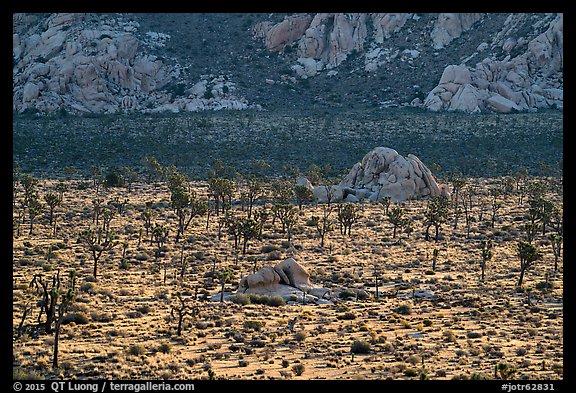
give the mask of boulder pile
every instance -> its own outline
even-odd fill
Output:
[[[377,147],[365,155],[362,160],[354,165],[350,171],[338,185],[329,186],[321,185],[314,188],[313,193],[317,200],[321,202],[331,201],[336,202],[342,201],[349,202],[356,202],[362,200],[379,201],[389,196],[392,201],[404,201],[410,199],[416,199],[424,197],[432,197],[447,192],[445,187],[438,184],[431,172],[421,160],[413,154],[409,154],[405,157],[399,154],[396,150],[385,147]]]
[[[243,294],[256,294],[274,296],[280,296],[285,300],[302,300],[305,295],[305,302],[316,302],[320,299],[328,300],[332,298],[331,290],[311,284],[309,272],[293,258],[288,258],[272,267],[268,266],[263,267],[254,273],[241,278],[238,289],[238,293]]]
[[[171,37],[166,33],[148,32],[143,36],[138,33],[139,23],[118,17],[100,17],[88,14],[74,13],[54,13],[44,19],[39,14],[14,14],[13,53],[13,108],[17,113],[32,110],[42,113],[52,113],[62,109],[74,113],[115,113],[121,111],[135,111],[149,113],[163,111],[173,112],[230,109],[240,110],[252,107],[246,100],[235,96],[235,84],[230,81],[227,75],[202,75],[200,81],[190,88],[179,82],[180,65],[167,65],[160,57],[150,54],[150,49],[162,48]]]
[[[509,54],[501,61],[488,56],[473,68],[463,65],[450,65],[446,67],[437,86],[430,91],[423,103],[423,107],[432,111],[444,110],[471,113],[490,111],[501,113],[508,113],[516,111],[532,111],[540,109],[552,108],[563,109],[563,15],[559,14],[543,33],[531,40],[508,38],[502,43],[501,48],[506,53],[521,53],[514,57]],[[489,48],[487,43],[478,47],[477,51],[481,52]],[[510,23],[515,21],[511,18]]]

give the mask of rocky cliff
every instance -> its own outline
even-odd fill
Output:
[[[413,106],[432,111],[497,112],[528,111],[563,108],[563,14],[448,13],[432,14],[408,13],[231,14],[58,14],[13,14],[13,111],[96,113],[217,110],[232,109],[378,108],[394,106]]]

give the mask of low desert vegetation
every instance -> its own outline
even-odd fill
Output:
[[[279,176],[266,161],[251,161],[242,166],[223,160],[211,161],[206,179],[196,179],[184,169],[148,154],[136,167],[121,163],[96,168],[88,175],[45,176],[16,166],[13,175],[13,324],[14,379],[100,378],[105,379],[352,379],[505,379],[554,380],[563,378],[563,184],[561,175],[537,175],[523,169],[494,176],[470,176],[463,170],[439,177],[452,190],[448,197],[397,202],[317,203],[294,183],[302,173],[319,182],[335,177],[322,161],[298,171],[292,168]],[[265,266],[271,266],[291,256],[309,271],[313,283],[340,294],[327,302],[307,302],[303,296],[291,298],[238,291],[239,280]]]

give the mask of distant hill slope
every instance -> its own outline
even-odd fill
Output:
[[[282,14],[232,13],[142,14],[13,14],[13,111],[93,113],[220,110],[225,109],[303,109],[374,108],[411,105],[433,111],[494,112],[527,111],[563,107],[563,14],[503,13],[451,14],[389,13],[371,14]]]

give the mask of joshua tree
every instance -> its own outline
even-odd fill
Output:
[[[439,251],[436,247],[433,251],[432,262],[432,270],[435,271],[438,258],[439,254]]]
[[[225,178],[221,178],[211,177],[208,181],[208,188],[209,194],[214,200],[214,206],[216,215],[219,215],[220,211],[225,212],[229,210],[231,206],[231,201],[235,188],[234,183],[230,180]]]
[[[36,217],[42,213],[44,206],[40,201],[36,193],[29,198],[27,202],[29,219],[30,226],[29,229],[29,235],[33,235],[33,225]]]
[[[320,247],[324,249],[325,237],[327,233],[333,230],[333,224],[330,216],[332,212],[332,207],[329,203],[323,206],[322,212],[322,216],[312,216],[311,219],[312,224],[314,225],[319,235],[321,240]]]
[[[389,196],[385,196],[380,202],[380,204],[384,207],[384,211],[385,215],[388,215],[391,202],[391,197]]]
[[[232,272],[228,269],[224,269],[218,276],[218,278],[221,284],[221,291],[220,302],[224,302],[224,293],[225,285],[232,277]]]
[[[79,235],[79,241],[86,246],[91,253],[93,258],[93,276],[96,281],[97,277],[97,272],[98,262],[102,254],[106,251],[112,250],[118,243],[115,233],[111,231],[107,231],[103,233],[99,230],[98,231],[91,229],[82,231]]]
[[[109,207],[105,207],[101,209],[102,227],[102,232],[106,232],[110,231],[110,224],[115,215],[115,211],[109,208]]]
[[[521,287],[526,270],[543,257],[539,249],[535,246],[529,243],[520,241],[517,246],[517,254],[520,259],[520,274],[517,286]]]
[[[133,183],[137,181],[138,179],[138,173],[129,167],[123,167],[122,170],[122,174],[128,189],[129,194],[132,190]]]
[[[199,315],[199,308],[196,306],[191,306],[188,304],[189,298],[183,298],[181,293],[177,292],[174,296],[178,299],[178,303],[172,305],[170,316],[174,318],[175,311],[178,315],[177,335],[181,337],[183,321],[186,316],[190,316],[195,317]]]
[[[241,193],[242,199],[248,203],[248,218],[250,219],[252,216],[252,211],[254,203],[261,197],[264,195],[265,190],[263,182],[259,179],[254,177],[247,180],[245,186],[245,190]]]
[[[73,302],[75,298],[75,288],[76,272],[72,270],[69,274],[70,278],[70,282],[68,287],[62,295],[56,294],[57,297],[60,297],[60,302],[57,307],[57,315],[55,327],[54,343],[53,358],[53,368],[59,368],[59,342],[60,330],[64,317],[70,306]]]
[[[498,363],[495,367],[495,378],[498,379],[503,380],[507,380],[512,379],[514,375],[517,371],[514,367],[506,363]]]
[[[169,232],[169,229],[160,224],[156,223],[152,231],[152,237],[156,244],[155,259],[157,262],[160,255],[161,251],[164,244],[167,240]]]
[[[29,200],[35,197],[37,198],[37,190],[36,188],[38,184],[39,180],[35,178],[28,174],[26,174],[20,178],[20,182],[23,188],[24,194],[23,206],[28,206]]]
[[[393,238],[396,238],[397,228],[402,228],[402,227],[405,223],[404,212],[403,208],[400,206],[395,206],[389,211],[387,215],[390,222],[393,226]]]
[[[61,181],[59,181],[55,188],[58,193],[58,195],[60,203],[61,205],[63,202],[63,197],[65,192],[68,191],[69,188],[67,184]]]
[[[144,210],[141,214],[141,217],[144,221],[144,227],[146,231],[146,236],[149,236],[149,232],[151,227],[151,221],[154,215],[154,212],[151,207],[151,202],[146,202],[146,206]]]
[[[559,233],[551,233],[547,237],[551,244],[554,256],[554,272],[558,271],[558,260],[561,254],[562,244],[563,240],[563,236],[558,234]]]
[[[471,202],[469,205],[468,200],[472,200],[471,196],[472,192],[470,189],[465,189],[461,192],[460,196],[462,204],[464,215],[466,226],[467,234],[467,238],[469,238],[470,234],[472,218],[472,211]]]
[[[452,194],[452,200],[454,207],[454,229],[457,229],[458,219],[461,213],[460,204],[460,192],[466,184],[466,179],[459,174],[455,174],[452,179],[453,190],[451,196]]]
[[[60,283],[59,270],[58,273],[52,277],[51,288],[48,287],[49,283],[45,282],[41,274],[35,274],[29,285],[29,288],[34,288],[40,299],[37,304],[40,306],[40,312],[37,319],[39,324],[43,313],[46,315],[46,320],[44,324],[44,329],[47,334],[52,334],[52,325],[55,316],[57,299]]]
[[[490,240],[482,240],[480,244],[481,248],[482,257],[481,266],[481,281],[484,281],[485,277],[485,271],[487,264],[492,258],[493,255],[492,250],[493,245],[492,244],[492,240],[488,239]]]
[[[93,222],[96,226],[97,228],[99,225],[99,221],[101,213],[103,208],[102,205],[104,201],[102,198],[97,198],[92,201],[94,211],[93,218]]]
[[[340,231],[342,235],[346,235],[346,232],[348,232],[348,236],[351,236],[351,228],[354,223],[358,221],[359,215],[359,209],[357,205],[350,203],[346,203],[338,206],[338,213],[337,217],[340,224]]]
[[[41,308],[38,318],[39,322],[43,312],[46,316],[46,320],[44,324],[44,329],[47,334],[54,334],[53,368],[58,368],[58,356],[60,329],[64,317],[69,307],[75,299],[75,287],[76,273],[73,269],[69,274],[70,280],[68,286],[65,290],[61,291],[60,269],[52,278],[50,288],[40,274],[35,274],[28,288],[33,288],[40,297],[38,303]],[[55,323],[55,329],[51,328],[53,323]]]
[[[199,216],[205,214],[208,208],[207,204],[199,200],[194,192],[188,190],[186,178],[175,170],[169,177],[169,188],[171,192],[171,204],[178,218],[178,228],[176,236],[176,241],[177,243],[188,227],[195,216]]]
[[[245,254],[247,250],[248,242],[252,239],[258,238],[260,232],[259,223],[252,219],[248,218],[242,218],[239,222],[239,226],[238,228],[240,236],[242,239],[242,254]]]
[[[281,221],[282,227],[282,232],[287,233],[287,240],[290,241],[291,239],[292,231],[298,219],[298,213],[295,207],[289,204],[276,203],[272,208],[273,215]]]
[[[443,195],[439,195],[431,198],[428,203],[427,208],[424,214],[426,221],[426,230],[425,239],[429,241],[429,230],[431,226],[435,226],[435,240],[437,243],[438,239],[439,231],[442,225],[447,221],[449,212],[449,202],[447,197]]]
[[[516,172],[514,175],[514,179],[516,186],[516,191],[518,194],[519,200],[518,198],[518,203],[521,205],[525,190],[525,186],[526,180],[528,176],[528,170],[524,167],[520,167]]]
[[[162,167],[156,158],[152,156],[147,156],[143,158],[142,157],[141,162],[146,178],[146,183],[150,183],[157,180],[161,177],[163,172]]]
[[[54,192],[50,192],[44,195],[44,199],[49,208],[49,222],[51,226],[53,222],[54,211],[56,207],[61,205],[61,201],[57,194],[53,193]]]
[[[494,228],[497,214],[501,207],[502,207],[502,203],[498,199],[501,194],[501,190],[497,188],[494,188],[490,190],[491,200],[491,227]]]
[[[309,188],[304,185],[295,185],[294,188],[294,192],[298,205],[299,210],[302,210],[302,206],[304,202],[309,202],[313,200],[313,193]]]

